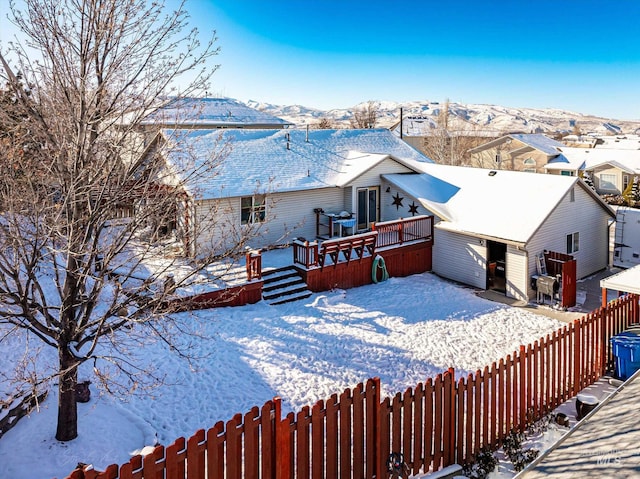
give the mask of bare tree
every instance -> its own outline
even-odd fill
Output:
[[[373,101],[368,101],[365,106],[354,109],[353,116],[350,120],[350,124],[352,128],[357,129],[375,128],[378,116],[378,105]]]
[[[451,118],[450,105],[448,98],[438,114],[436,125],[424,139],[422,148],[426,155],[439,164],[458,165],[471,165],[470,149],[488,141],[488,137],[483,135],[479,125],[457,118]]]
[[[167,293],[189,281],[216,256],[235,251],[216,251],[191,263],[165,255],[163,233],[175,218],[176,210],[185,204],[185,185],[203,175],[214,174],[215,166],[224,156],[224,146],[198,155],[209,155],[201,168],[193,169],[190,155],[183,151],[184,164],[167,167],[153,151],[180,147],[176,141],[150,141],[143,128],[150,117],[170,102],[205,93],[216,67],[208,64],[216,53],[215,37],[201,45],[197,30],[187,30],[188,16],[183,3],[174,12],[166,12],[162,3],[142,0],[25,0],[11,5],[12,19],[24,36],[24,41],[12,44],[12,69],[1,55],[3,80],[9,86],[2,97],[11,107],[0,111],[0,157],[13,174],[2,174],[0,190],[0,342],[9,335],[22,334],[57,352],[58,366],[47,372],[21,367],[21,375],[36,384],[58,382],[59,399],[56,438],[64,442],[77,437],[77,408],[75,394],[79,367],[87,362],[104,388],[117,393],[128,387],[137,387],[150,372],[137,369],[130,342],[154,337],[167,342],[172,341],[165,309]],[[170,278],[176,261],[191,268],[179,278]],[[145,272],[148,258],[162,260],[162,266]],[[20,71],[22,82],[11,70]],[[27,353],[36,355],[35,346]]]
[[[316,127],[318,129],[331,129],[335,128],[335,126],[333,120],[327,117],[323,117],[317,122]]]

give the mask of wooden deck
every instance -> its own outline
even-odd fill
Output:
[[[373,283],[377,273],[373,269],[376,256],[381,256],[389,275],[398,277],[430,271],[432,266],[433,224],[433,216],[418,217],[375,224],[370,232],[322,241],[293,241],[294,266],[299,269],[309,289],[315,292],[325,291],[337,288],[350,288]]]

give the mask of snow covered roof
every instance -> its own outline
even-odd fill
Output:
[[[422,174],[394,174],[384,175],[385,179],[414,197],[427,209],[441,218],[438,228],[479,236],[496,238],[520,244],[526,244],[549,215],[571,188],[578,185],[588,191],[588,187],[576,177],[501,170],[494,170],[433,164],[421,164]],[[596,196],[592,195],[614,217],[615,213]]]
[[[616,135],[618,136],[599,136],[595,147],[599,149],[604,148],[610,149],[633,150],[640,150],[640,136],[636,135],[626,135],[622,136]]]
[[[166,108],[158,112],[144,123],[149,124],[155,124],[167,126],[178,126],[200,128],[212,127],[223,128],[234,128],[238,127],[255,128],[281,128],[291,125],[289,122],[248,106],[236,100],[229,98],[186,98],[178,101],[170,108]]]
[[[511,134],[510,137],[538,150],[543,152],[550,156],[556,155],[559,153],[558,148],[562,147],[565,145],[542,134]]]
[[[470,150],[471,153],[479,152],[498,145],[506,143],[510,140],[516,140],[532,148],[540,151],[549,156],[554,156],[559,154],[559,149],[565,146],[564,144],[548,137],[543,134],[535,133],[537,134],[512,134],[506,135],[484,144]]]
[[[229,151],[206,179],[199,178],[197,184],[188,184],[189,193],[200,199],[250,195],[258,191],[269,192],[295,191],[344,186],[377,164],[389,157],[416,171],[417,165],[431,161],[420,152],[396,137],[387,129],[344,130],[268,130],[231,129],[227,130],[163,130],[164,138],[180,146],[179,150],[172,148],[167,160],[174,165],[189,165],[184,177],[201,168],[213,151],[228,143]]]
[[[640,265],[638,265],[615,274],[599,281],[601,288],[622,292],[640,294]]]
[[[578,169],[590,171],[599,166],[609,164],[631,174],[640,174],[640,150],[619,149],[607,148],[577,148],[563,147],[560,157],[552,159],[545,167],[547,169]]]
[[[571,171],[579,171],[584,170],[585,166],[585,162],[583,158],[570,155],[566,157],[563,152],[561,154],[551,159],[544,167],[547,170],[551,170],[558,171],[562,170]]]

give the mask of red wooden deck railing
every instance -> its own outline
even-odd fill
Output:
[[[254,279],[262,279],[262,262],[261,254],[259,250],[252,251],[247,251],[245,259],[246,264],[247,280],[250,281]]]
[[[385,463],[391,452],[401,452],[412,474],[471,461],[483,446],[497,447],[511,429],[523,429],[601,377],[612,365],[610,338],[640,321],[639,295],[626,295],[553,333],[474,373],[456,380],[452,369],[391,398],[380,399],[380,379],[373,379],[302,410],[282,417],[281,402],[277,398],[243,415],[238,414],[226,423],[219,422],[207,431],[201,430],[187,440],[181,437],[168,447],[158,446],[150,456],[135,457],[120,467],[113,465],[103,472],[76,469],[67,479],[155,479],[168,476],[173,479],[310,478],[338,477],[368,479],[387,477]]]
[[[377,248],[390,246],[403,244],[407,242],[418,240],[433,240],[433,216],[417,216],[411,218],[375,223],[371,229],[378,232]]]
[[[292,244],[293,248],[294,263],[303,266],[308,269],[312,267],[323,267],[327,262],[329,256],[335,264],[342,256],[345,261],[349,261],[354,257],[353,253],[360,257],[367,250],[372,256],[377,248],[402,245],[412,241],[424,240],[433,241],[433,216],[418,216],[412,218],[389,221],[374,224],[371,232],[326,240],[319,244],[318,241],[294,240]]]

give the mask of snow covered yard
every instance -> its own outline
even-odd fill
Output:
[[[544,316],[479,298],[473,290],[454,285],[430,273],[403,278],[392,278],[381,284],[317,294],[304,301],[272,307],[263,302],[242,307],[207,310],[179,315],[179,322],[197,334],[184,339],[184,343],[197,359],[190,364],[169,351],[162,342],[156,341],[137,353],[144,363],[154,365],[165,374],[165,385],[149,394],[137,394],[117,399],[104,395],[92,384],[92,400],[86,404],[79,404],[79,438],[69,443],[59,443],[54,439],[57,396],[54,388],[39,412],[25,418],[0,440],[0,477],[39,479],[66,476],[78,462],[90,463],[100,470],[110,464],[126,462],[134,451],[153,443],[155,436],[162,444],[170,444],[179,436],[189,437],[200,428],[206,429],[277,396],[282,397],[285,410],[296,410],[375,376],[380,377],[384,395],[392,395],[452,367],[456,369],[456,376],[465,375],[511,353],[519,347],[561,327],[562,323]],[[25,344],[0,343],[0,367],[8,367],[8,351]],[[92,379],[91,369],[81,370],[80,379]]]

